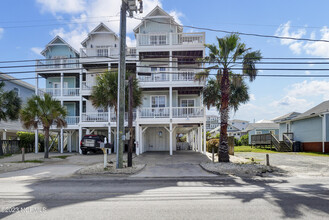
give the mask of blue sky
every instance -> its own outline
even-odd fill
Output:
[[[79,51],[80,42],[86,37],[87,33],[101,21],[108,25],[113,30],[118,32],[119,26],[118,20],[120,1],[113,0],[2,0],[0,10],[0,61],[43,58],[39,53],[48,42],[57,34],[61,36]],[[329,39],[329,31],[327,27],[329,2],[325,0],[310,1],[304,0],[293,0],[285,1],[281,0],[271,1],[252,0],[248,1],[242,0],[232,1],[210,0],[204,1],[178,0],[144,0],[145,14],[158,4],[183,24],[188,25],[251,33],[321,39]],[[242,106],[231,118],[236,118],[250,120],[270,119],[292,111],[302,112],[323,101],[329,99],[329,81],[325,78],[272,78],[258,77],[253,83],[249,84],[251,97],[250,102]],[[241,36],[241,40],[254,50],[261,50],[263,57],[329,57],[329,43],[301,42],[245,36]],[[328,65],[307,65],[266,65],[258,67],[292,68],[328,68]],[[259,74],[303,74],[310,75],[324,72],[304,71],[264,71]],[[128,44],[134,44],[132,29],[138,24],[138,20],[128,20]],[[207,43],[215,43],[216,36],[223,37],[223,33],[206,32]],[[14,75],[16,77],[34,77],[34,73]],[[30,69],[1,69],[1,71],[11,71],[34,70]],[[187,32],[199,30],[184,29]],[[27,81],[34,84],[34,80]],[[4,66],[8,64],[0,64]]]

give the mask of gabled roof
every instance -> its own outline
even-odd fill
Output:
[[[119,38],[116,34],[115,32],[114,32],[108,27],[103,23],[102,22],[97,26],[90,32],[89,33],[87,38],[81,42],[81,45],[84,47],[86,47],[86,42],[90,39],[91,35],[96,34],[104,33],[113,34],[117,39]]]
[[[140,24],[136,27],[135,27],[133,31],[136,33],[138,28],[139,29],[142,26],[145,21],[145,20],[152,19],[152,17],[157,16],[162,16],[170,18],[174,25],[178,26],[181,31],[182,31],[183,27],[175,21],[175,19],[169,14],[160,7],[157,5],[153,10],[144,17]]]
[[[329,113],[329,100],[327,101],[325,101],[314,107],[303,113],[292,119],[290,120],[293,121],[300,120],[300,119],[316,117],[320,115],[321,114],[325,113]]]
[[[36,88],[32,85],[24,81],[18,79],[14,77],[4,73],[0,72],[0,79],[9,80],[10,80],[9,82],[19,85],[26,88],[34,91],[35,89]]]
[[[277,117],[271,120],[277,123],[288,120],[292,119],[300,115],[302,113],[295,112],[291,112],[282,116]]]
[[[251,130],[258,129],[279,129],[279,125],[275,123],[250,123],[245,130],[246,132]]]
[[[77,56],[79,56],[79,52],[76,50],[69,44],[63,39],[59,36],[57,35],[56,37],[47,44],[45,48],[41,53],[44,57],[45,55],[45,54],[49,47],[59,45],[63,45],[67,46],[75,53],[76,53]]]

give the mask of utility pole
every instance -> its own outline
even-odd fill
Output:
[[[133,77],[131,74],[129,77],[129,107],[128,105],[129,111],[128,121],[129,133],[130,137],[129,138],[128,157],[128,167],[132,167],[132,162],[133,144],[133,107]]]
[[[117,148],[116,161],[116,168],[123,168],[123,155],[125,136],[124,118],[125,114],[125,84],[126,62],[125,63],[126,56],[126,13],[129,12],[129,16],[132,17],[134,10],[136,13],[139,9],[140,14],[143,10],[142,0],[138,0],[140,5],[138,10],[136,4],[136,0],[122,0],[121,10],[120,15],[120,59],[119,66],[118,89],[118,98],[117,104],[118,108],[117,119],[117,143],[116,150]]]

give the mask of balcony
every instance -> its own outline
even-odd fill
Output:
[[[66,120],[68,126],[69,125],[78,125],[79,123],[79,121],[80,117],[78,116],[67,116],[65,120]]]
[[[195,118],[204,117],[204,108],[202,107],[174,107],[172,108],[173,112],[173,118]]]
[[[176,45],[190,45],[203,46],[205,43],[205,33],[150,33],[148,34],[137,34],[137,46],[157,46]]]
[[[117,121],[117,117],[115,112],[113,110],[111,113],[111,122],[116,122]],[[126,112],[125,115],[125,122],[128,122],[128,112]],[[134,111],[133,114],[133,121],[137,120],[136,119],[136,111]]]
[[[88,112],[86,113],[82,113],[82,122],[108,122],[108,112]]]
[[[88,91],[92,90],[93,86],[95,86],[95,83],[94,82],[86,81],[82,81],[82,90],[87,90]]]
[[[191,82],[195,81],[195,76],[197,73],[196,71],[192,70],[175,71],[171,72],[150,72],[150,67],[141,67],[138,72],[146,72],[148,73],[143,73],[143,75],[138,75],[138,80],[141,82],[165,82],[170,81],[170,75],[172,75],[172,77],[171,81],[177,81],[175,82],[181,81],[181,82],[185,81],[185,82],[189,81]]]
[[[139,111],[139,117],[142,118],[169,118],[170,114],[170,108],[168,107],[164,107],[162,108],[141,108]]]
[[[61,89],[59,88],[47,88],[43,89],[39,89],[39,95],[43,95],[45,93],[49,94],[54,97],[64,96],[69,97],[74,97],[79,96],[80,92],[80,89],[78,88],[63,88],[62,92],[62,96],[61,93]]]
[[[119,47],[101,47],[99,48],[82,48],[80,49],[80,53],[82,58],[93,58],[91,57],[98,58],[110,57],[113,56],[118,57],[119,55]],[[126,56],[136,56],[137,52],[135,47],[127,47],[126,50]]]
[[[72,69],[79,68],[79,59],[54,59],[52,60],[37,60],[36,63],[36,69],[39,70],[59,69]]]

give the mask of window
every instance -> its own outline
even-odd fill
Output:
[[[152,108],[156,108],[165,107],[166,105],[166,96],[152,96],[151,98],[151,102]]]
[[[16,88],[16,87],[12,90],[18,95],[16,96],[20,96],[20,92],[19,88]]]
[[[96,46],[97,50],[97,56],[100,57],[108,57],[108,46]]]
[[[153,45],[166,45],[167,43],[167,39],[166,35],[152,35],[154,36],[150,36],[150,44]]]
[[[256,131],[256,134],[262,134],[262,131]]]
[[[188,99],[190,100],[181,100],[181,107],[194,107],[194,100],[192,99]]]
[[[156,73],[152,73],[152,81],[166,81],[170,78],[168,78],[166,72],[165,74],[166,68],[167,67],[158,67],[160,68],[155,67],[151,67],[151,72],[158,72]]]

